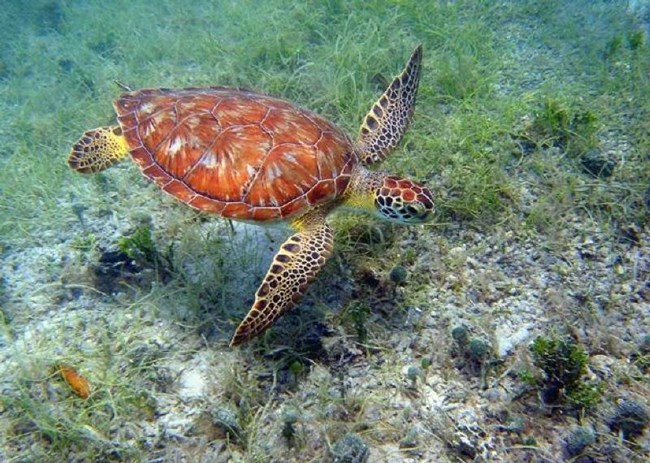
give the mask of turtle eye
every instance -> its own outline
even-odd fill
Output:
[[[402,214],[402,218],[410,223],[419,223],[428,221],[431,217],[431,213],[430,209],[420,202],[416,202],[405,205],[401,210]]]
[[[410,215],[412,216],[416,216],[420,214],[421,210],[421,208],[419,208],[414,205],[407,205],[405,208],[406,212]]]

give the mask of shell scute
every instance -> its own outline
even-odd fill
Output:
[[[189,204],[196,195],[196,193],[190,189],[187,185],[177,180],[173,180],[162,186],[162,190]]]
[[[257,207],[253,209],[251,219],[257,221],[265,221],[272,220],[277,217],[280,213],[279,208],[271,207]]]
[[[236,98],[226,98],[216,102],[211,109],[211,115],[224,127],[235,125],[246,125],[253,124],[258,125],[262,122],[269,110],[269,108],[259,101],[253,100],[244,100]]]
[[[348,184],[350,179],[350,174],[348,173],[345,175],[341,175],[335,178],[335,182],[336,188],[335,190],[337,195],[339,194],[343,194],[343,193],[347,187]]]
[[[196,195],[186,203],[196,209],[211,213],[219,214],[221,215],[225,206],[225,203],[213,200],[204,196]]]
[[[143,174],[155,182],[158,186],[163,187],[172,181],[172,180],[162,167],[156,164],[152,164],[142,170]]]
[[[156,151],[161,144],[166,140],[171,137],[173,131],[178,127],[182,130],[184,126],[178,126],[176,119],[176,115],[172,108],[168,107],[158,110],[149,104],[145,104],[144,109],[153,111],[150,113],[135,113],[138,120],[138,136],[143,145]]]
[[[323,198],[327,196],[330,191],[336,191],[336,185],[334,181],[330,179],[330,180],[321,181],[313,188],[308,192],[307,197],[309,204],[317,204],[322,202]]]
[[[322,134],[322,130],[311,120],[301,113],[296,112],[295,108],[289,107],[273,107],[267,116],[261,124],[263,128],[273,134],[273,140],[276,145],[289,144],[300,144],[313,145],[318,141]]]
[[[315,163],[313,156],[313,149],[305,146],[287,145],[280,145],[270,151],[265,161],[260,168],[255,181],[251,185],[245,198],[253,204],[279,206],[283,205],[299,196],[306,194],[318,181]]]
[[[257,126],[248,125],[246,126],[231,126],[221,132],[211,143],[199,158],[191,163],[182,181],[190,186],[198,193],[220,201],[229,202],[242,200],[242,194],[250,181],[252,173],[250,168],[254,169],[259,159],[265,156],[271,144],[270,136],[264,132]],[[160,157],[165,160],[168,156]],[[173,161],[169,160],[167,166]]]
[[[329,133],[325,131],[325,135],[315,143],[315,160],[316,158],[318,172],[320,173],[321,179],[336,178],[346,169],[346,166],[337,161],[338,157],[339,143],[335,138],[329,137]]]
[[[253,208],[245,203],[239,202],[232,202],[230,203],[226,203],[223,209],[221,214],[226,217],[243,220],[250,219],[252,215]]]
[[[154,161],[150,154],[143,146],[139,146],[131,149],[130,153],[132,157],[136,163],[143,171],[152,165],[153,165]]]
[[[281,207],[281,213],[283,217],[289,217],[294,216],[301,212],[306,210],[310,205],[307,201],[306,196],[301,196],[295,200]]]

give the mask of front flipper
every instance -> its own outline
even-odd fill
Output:
[[[333,247],[333,237],[331,229],[326,222],[324,213],[319,210],[293,221],[292,226],[299,231],[291,236],[282,244],[257,292],[254,304],[235,332],[230,344],[232,346],[246,342],[270,327],[280,316],[292,308],[301,298],[310,282],[314,279],[331,254]]]
[[[419,45],[412,54],[402,73],[395,77],[387,89],[377,101],[365,117],[360,129],[359,137],[356,146],[364,164],[368,165],[383,161],[398,144],[407,129],[414,111],[417,90],[419,85],[423,46]]]

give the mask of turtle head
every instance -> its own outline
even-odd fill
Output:
[[[415,224],[427,222],[433,218],[433,202],[432,195],[429,189],[423,185],[410,180],[392,176],[385,176],[380,187],[375,190],[374,197],[374,204],[378,213],[381,217],[391,221],[406,224]]]

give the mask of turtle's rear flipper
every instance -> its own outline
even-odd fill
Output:
[[[103,127],[87,131],[82,136],[73,146],[70,154],[68,158],[68,163],[71,168],[77,172],[86,174],[99,172],[108,168],[117,163],[129,153],[126,140],[122,135],[122,131],[118,126],[112,127]]]

